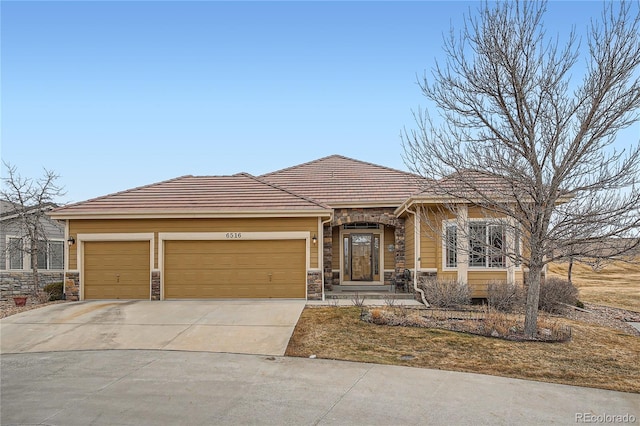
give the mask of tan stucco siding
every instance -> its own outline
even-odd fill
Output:
[[[420,248],[421,268],[441,268],[441,249],[440,224],[441,220],[437,217],[436,213],[429,209],[419,209],[420,213],[419,216],[421,221],[420,234]]]
[[[409,215],[405,219],[405,267],[408,269],[415,269],[415,227],[414,216]]]
[[[158,232],[188,232],[192,233],[211,232],[285,232],[299,231],[309,232],[311,236],[318,233],[318,223],[316,217],[292,218],[232,218],[194,219],[75,219],[69,220],[69,235],[74,236],[78,234],[129,233],[154,233],[154,268],[158,268]],[[310,243],[310,268],[318,268],[318,248],[321,244]],[[77,244],[69,248],[69,269],[74,270],[78,268],[76,260],[77,256]]]
[[[395,228],[387,226],[385,226],[384,231],[384,243],[381,251],[384,258],[384,269],[389,270],[395,269],[395,251],[390,251],[386,248],[390,245],[395,245]]]
[[[515,273],[515,282],[518,283],[523,283],[524,279],[524,275],[522,270],[516,270]]]
[[[438,279],[445,280],[457,280],[458,276],[456,271],[449,271],[443,272],[439,270],[437,275]]]
[[[471,219],[496,218],[501,217],[501,215],[495,212],[493,212],[483,208],[475,206],[476,207],[469,207],[468,212],[468,217]]]
[[[487,297],[487,286],[490,281],[507,281],[507,272],[503,270],[493,271],[479,271],[469,270],[468,275],[468,283],[471,288],[473,298],[482,298]]]

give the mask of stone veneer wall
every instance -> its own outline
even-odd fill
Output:
[[[330,227],[325,226],[324,231],[324,260],[325,290],[330,291],[333,285],[339,285],[339,273],[332,273],[332,227],[341,226],[348,223],[365,222],[378,223],[394,228],[395,246],[395,272],[384,273],[384,280],[385,284],[398,284],[396,277],[402,281],[403,274],[405,267],[405,228],[404,219],[396,217],[394,213],[395,208],[354,208],[352,209],[334,209],[334,217]]]
[[[339,284],[339,273],[337,282],[335,282],[334,274],[332,269],[333,251],[333,238],[332,227],[329,225],[325,225],[323,228],[323,266],[324,282],[325,290],[330,291],[333,289],[333,284]]]
[[[80,276],[79,272],[67,272],[64,287],[64,291],[66,299],[69,300],[75,301],[79,300]]]
[[[158,270],[154,270],[156,271],[152,271],[151,276],[152,274],[151,281],[151,300],[160,300],[160,271]]]
[[[0,271],[0,298],[3,299],[14,295],[25,294],[30,294],[33,290],[32,280],[33,276],[33,272],[29,271]],[[38,272],[39,278],[39,288],[41,289],[48,284],[63,281],[63,272],[57,272],[42,270]]]
[[[315,271],[307,271],[307,300],[322,300],[322,276],[323,272],[319,270]]]

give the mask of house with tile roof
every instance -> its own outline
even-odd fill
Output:
[[[14,295],[31,293],[33,289],[33,258],[31,250],[29,233],[25,225],[25,217],[32,223],[37,223],[35,219],[39,212],[53,210],[57,205],[50,203],[22,208],[17,204],[4,200],[0,200],[0,298],[4,299]],[[45,216],[39,219],[38,233],[37,268],[39,287],[41,288],[50,283],[63,281],[63,254],[65,249],[64,234],[64,228],[60,222]]]
[[[493,279],[510,280],[521,279],[521,270],[504,259],[494,259],[486,255],[473,257],[473,266],[462,260],[443,238],[425,229],[423,219],[442,202],[437,195],[429,193],[427,182],[417,175],[338,155],[334,155],[258,176],[242,173],[231,176],[185,176],[61,207],[51,212],[52,218],[65,221],[65,239],[71,243],[65,255],[65,291],[71,299],[150,299],[154,300],[196,298],[285,298],[324,299],[330,292],[345,289],[373,289],[416,292],[416,297],[422,298],[417,283],[426,277],[435,276],[464,280],[472,284],[473,297],[486,297],[486,282]],[[504,238],[494,226],[478,222],[490,238]],[[460,215],[473,220],[475,212],[461,203]]]

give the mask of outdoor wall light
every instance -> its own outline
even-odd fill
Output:
[[[69,246],[71,246],[75,244],[75,239],[71,236],[70,236],[67,241]]]
[[[312,236],[312,241],[314,245],[317,244],[317,237],[315,233],[313,237]]]

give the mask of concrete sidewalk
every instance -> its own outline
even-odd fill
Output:
[[[12,354],[1,355],[1,424],[94,425],[213,425],[259,424],[296,425],[484,425],[530,425],[592,423],[620,416],[637,423],[640,416],[640,395],[465,373],[327,360],[195,352],[125,350]]]

